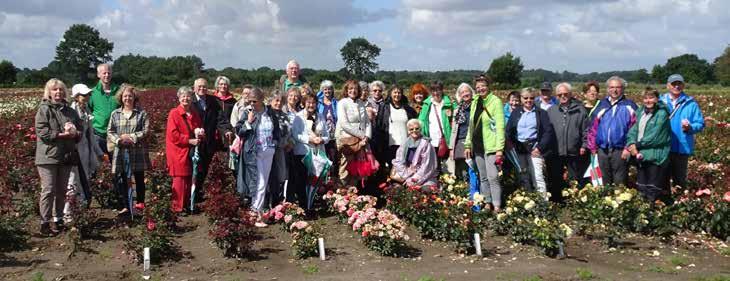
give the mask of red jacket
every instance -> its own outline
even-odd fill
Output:
[[[189,131],[185,121],[186,118],[191,130],[202,127],[202,122],[198,115],[193,111],[188,115],[181,105],[170,111],[167,119],[166,134],[166,158],[170,176],[192,176],[192,164],[190,156],[190,151],[191,147],[188,142],[193,132]]]

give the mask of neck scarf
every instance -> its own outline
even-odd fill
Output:
[[[223,96],[223,93],[216,91],[215,91],[214,95],[223,101],[226,101],[233,98],[233,94],[232,96],[229,91],[228,95]]]
[[[457,124],[464,124],[469,113],[470,106],[471,102],[468,102],[462,101],[459,106],[456,115],[456,120]]]

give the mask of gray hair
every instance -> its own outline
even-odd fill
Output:
[[[97,65],[96,69],[98,73],[101,69],[102,68],[106,67],[107,68],[111,71],[112,70],[112,66],[110,64],[106,63],[102,63],[102,64]]]
[[[261,88],[255,87],[251,90],[251,94],[249,95],[256,97],[259,101],[263,103],[264,99],[264,92]]]
[[[366,89],[369,93],[369,86],[367,82],[363,81],[360,81],[358,82],[360,87],[361,93],[366,91]]]
[[[292,64],[298,66],[296,67],[300,67],[300,64],[295,60],[293,59],[289,61],[288,62],[285,67],[285,69],[288,69],[289,66],[292,65]]]
[[[382,81],[378,80],[377,80],[375,81],[374,81],[369,84],[369,88],[378,87],[382,90],[384,91],[386,90],[385,85]]]
[[[193,92],[192,88],[189,86],[183,86],[177,89],[177,97],[179,98],[184,95],[189,95],[192,97],[194,93]]]
[[[229,78],[225,76],[218,76],[215,81],[215,87],[217,87],[221,81],[225,82],[225,84],[229,85],[230,88],[231,84],[231,83]]]
[[[475,91],[474,90],[468,83],[461,83],[457,88],[456,90],[455,97],[457,101],[457,102],[461,102],[461,98],[460,94],[463,89],[466,88],[473,94],[471,95],[473,95]]]
[[[628,84],[627,81],[622,78],[618,76],[611,76],[606,82],[606,84],[610,84],[608,83],[612,81],[617,81],[621,82],[622,85],[625,90]]]
[[[572,92],[572,87],[570,83],[566,82],[560,82],[555,88],[555,92],[557,93],[560,87],[564,87],[569,91],[567,92]]]
[[[323,80],[320,84],[320,91],[322,91],[326,88],[332,88],[334,91],[334,85],[332,81],[328,80]]]
[[[409,120],[408,120],[406,125],[408,126],[417,125],[420,127],[418,128],[423,128],[423,124],[422,121],[416,118],[414,118]]]
[[[520,94],[521,96],[526,93],[532,96],[532,97],[536,97],[538,92],[535,88],[530,87],[526,87],[526,88],[521,89]]]

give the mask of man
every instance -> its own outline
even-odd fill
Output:
[[[89,109],[92,113],[93,116],[92,125],[94,129],[94,134],[98,136],[98,144],[102,151],[111,159],[110,153],[114,153],[107,149],[106,134],[109,121],[112,111],[120,107],[120,105],[115,98],[115,95],[119,87],[118,85],[112,83],[112,67],[108,64],[101,64],[97,66],[97,77],[100,79],[96,86],[92,89],[92,93],[88,105]]]
[[[203,126],[205,137],[202,143],[198,148],[200,159],[198,163],[198,168],[197,177],[194,179],[196,188],[195,201],[202,202],[205,192],[204,184],[208,171],[209,165],[216,151],[220,150],[222,143],[217,132],[219,121],[219,115],[221,112],[221,104],[217,97],[208,94],[207,81],[202,78],[195,79],[193,90],[195,93],[195,100],[192,107],[203,122]]]
[[[552,96],[552,86],[550,82],[543,82],[540,91],[541,93],[540,97],[536,100],[536,105],[540,108],[547,111],[550,107],[557,104],[558,102],[556,98]]]
[[[299,63],[295,60],[290,60],[286,66],[286,74],[281,76],[279,80],[280,89],[285,94],[289,88],[294,87],[299,87],[303,85],[303,84],[307,82],[304,78],[300,73],[300,67]]]
[[[569,179],[577,181],[582,188],[586,183],[585,179],[583,175],[587,167],[587,151],[584,147],[584,133],[589,124],[587,111],[581,102],[573,98],[571,84],[564,82],[557,85],[555,92],[559,103],[558,105],[550,107],[548,111],[548,116],[553,126],[556,135],[557,143],[557,154],[549,158],[547,167],[548,173],[548,189],[551,194],[551,200],[558,202],[562,202],[562,189],[565,185],[563,178],[563,172],[566,165],[569,175]]]
[[[609,185],[613,184],[620,185],[626,185],[628,178],[628,160],[630,153],[626,148],[627,134],[629,129],[636,121],[636,116],[635,111],[637,107],[635,103],[625,97],[624,92],[627,82],[618,76],[613,76],[607,80],[608,90],[608,95],[596,108],[591,118],[593,119],[587,134],[587,146],[593,154],[597,154],[598,158],[599,166],[601,170],[604,184]]]
[[[694,153],[694,134],[701,132],[704,128],[704,118],[701,110],[694,98],[687,95],[683,92],[685,86],[683,77],[678,74],[674,74],[668,77],[667,84],[667,88],[669,92],[662,95],[661,99],[668,107],[670,113],[671,137],[670,160],[670,172],[673,183],[673,186],[679,186],[684,189],[687,185],[687,172],[688,158]]]

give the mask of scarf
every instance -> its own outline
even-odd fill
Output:
[[[229,94],[224,96],[221,92],[215,91],[214,95],[220,99],[222,101],[226,101],[233,98],[233,94],[232,96],[229,92]]]
[[[408,163],[408,154],[410,150],[410,149],[414,148],[417,150],[421,140],[424,138],[422,136],[418,141],[414,141],[412,137],[408,137],[402,147],[404,147],[403,152],[403,159],[407,164],[408,167],[412,163]]]
[[[456,115],[456,120],[457,124],[461,124],[460,125],[465,123],[469,112],[471,102],[466,102],[462,101],[459,106]]]
[[[306,113],[307,117],[307,120],[311,120],[312,121],[312,125],[311,130],[313,133],[317,134],[316,130],[317,120],[317,113],[315,110],[315,112],[310,114],[309,112]]]

